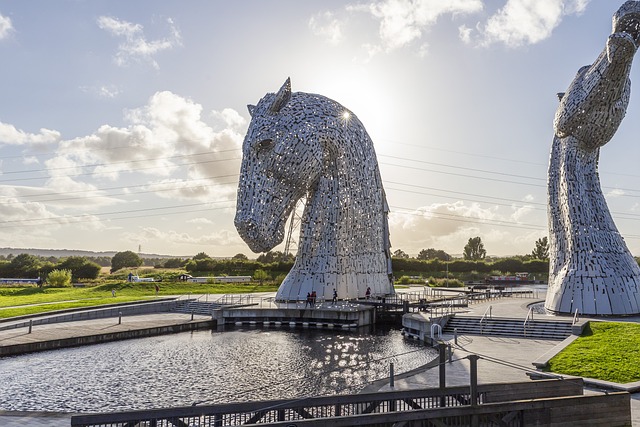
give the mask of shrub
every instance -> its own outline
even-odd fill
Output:
[[[435,279],[431,276],[428,281],[428,285],[431,287],[445,287],[449,288],[458,287],[464,287],[464,283],[461,281],[457,279],[445,279],[447,278],[439,279]]]
[[[410,280],[409,276],[402,276],[397,282],[397,283],[405,285],[410,283],[411,279]]]
[[[72,274],[70,270],[63,269],[61,270],[56,269],[52,271],[47,275],[47,282],[50,286],[55,287],[67,287],[71,285]]]

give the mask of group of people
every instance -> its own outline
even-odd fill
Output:
[[[315,290],[310,293],[307,293],[305,308],[308,306],[309,306],[312,308],[316,307],[315,306],[316,299],[317,295]]]
[[[312,308],[316,307],[315,306],[317,295],[315,290],[310,293],[307,293],[305,308],[309,306]],[[332,300],[332,304],[336,304],[338,297],[338,295],[336,290],[334,287],[333,291]]]
[[[305,307],[309,306],[313,309],[315,306],[317,295],[315,290],[309,293],[308,291],[306,298]],[[332,298],[332,304],[336,304],[338,299],[338,295],[336,290],[334,287]],[[365,294],[365,299],[371,299],[371,288],[367,287]]]

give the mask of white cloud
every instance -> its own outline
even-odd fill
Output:
[[[0,143],[14,145],[37,144],[44,144],[57,142],[60,138],[60,133],[56,131],[42,128],[38,134],[28,133],[22,130],[17,129],[13,125],[0,122]]]
[[[7,38],[14,29],[12,22],[10,18],[2,15],[0,13],[0,40]]]
[[[459,32],[459,36],[461,40],[465,43],[469,43],[471,40],[471,35],[473,30],[465,25],[462,25],[458,28]]]
[[[147,243],[152,242],[158,242],[164,245],[181,245],[185,244],[194,245],[225,245],[239,244],[242,242],[236,231],[223,230],[216,232],[204,235],[193,236],[185,232],[179,232],[172,230],[165,231],[152,227],[144,227],[138,232],[131,232],[123,233],[123,239],[136,243],[141,242]]]
[[[230,108],[226,108],[221,111],[212,111],[211,116],[220,121],[224,124],[224,127],[228,127],[235,130],[245,130],[247,125],[247,120],[236,111]]]
[[[117,86],[113,85],[102,85],[100,86],[81,86],[80,88],[83,92],[92,94],[100,98],[107,99],[111,99],[115,98],[120,95],[121,91]]]
[[[308,25],[312,32],[316,35],[324,38],[333,44],[338,44],[343,38],[343,33],[342,29],[344,25],[344,22],[336,17],[334,13],[329,11],[317,14],[310,18]]]
[[[388,52],[408,45],[420,39],[437,21],[442,16],[448,14],[469,14],[479,12],[484,8],[481,0],[451,0],[447,1],[437,0],[423,0],[419,1],[405,0],[384,0],[366,4],[348,5],[347,10],[355,12],[359,11],[369,13],[376,19],[380,21],[379,34],[381,44],[380,49]],[[373,49],[368,49],[371,54]]]
[[[37,157],[33,156],[25,156],[22,161],[24,165],[40,164],[38,163],[40,163]]]
[[[620,189],[613,189],[607,193],[606,196],[612,198],[624,196],[626,194],[624,190]]]
[[[187,223],[198,224],[213,224],[213,221],[210,220],[206,218],[200,217],[201,218],[196,218],[188,220]]]
[[[202,105],[167,91],[155,93],[145,106],[125,111],[125,120],[130,124],[122,127],[103,125],[93,134],[61,142],[55,156],[45,162],[51,176],[90,175],[94,178],[118,179],[122,173],[141,174],[166,178],[146,188],[158,192],[157,196],[178,199],[210,199],[212,195],[225,198],[235,189],[240,165],[239,149],[243,138],[242,131],[247,122],[235,110],[227,109],[212,114],[224,123],[223,129],[217,132],[202,120]],[[182,176],[171,178],[172,174]]]
[[[480,44],[485,46],[495,43],[502,43],[510,47],[516,47],[537,43],[551,36],[552,32],[561,22],[563,17],[572,14],[579,14],[584,11],[590,0],[508,0],[505,6],[488,19],[485,24],[479,25],[480,39]],[[463,40],[470,40],[469,33],[462,33]]]
[[[180,32],[171,19],[167,20],[170,30],[170,35],[162,39],[147,41],[143,31],[142,25],[119,20],[116,18],[105,16],[100,16],[97,22],[98,26],[115,36],[124,39],[120,44],[117,52],[115,56],[115,62],[120,66],[127,66],[131,61],[138,62],[149,62],[154,68],[158,69],[159,65],[153,57],[160,52],[174,48],[182,45]]]
[[[481,208],[478,204],[466,205],[461,201],[453,203],[435,204],[419,208],[412,212],[407,213],[391,212],[389,219],[391,235],[394,241],[407,242],[412,242],[413,247],[401,248],[408,253],[417,253],[422,249],[433,247],[440,249],[449,241],[455,242],[460,241],[460,237],[472,233],[476,233],[479,226],[478,221],[494,219],[496,215],[493,209]],[[466,239],[473,237],[469,235]]]
[[[529,230],[527,224],[521,228],[515,226],[535,210],[530,206],[512,206],[507,212],[496,206],[484,207],[477,203],[467,204],[461,201],[451,203],[437,203],[419,208],[410,212],[391,212],[389,219],[391,239],[395,249],[400,248],[409,254],[417,255],[421,249],[431,248],[442,249],[453,255],[461,254],[465,243],[472,237],[480,236],[491,255],[510,255],[528,252],[521,249],[533,244],[542,232]],[[505,227],[501,225],[511,225],[517,227]],[[535,223],[538,221],[530,220],[529,222]]]

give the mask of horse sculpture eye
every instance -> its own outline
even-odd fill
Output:
[[[271,139],[264,139],[259,142],[258,145],[259,150],[264,150],[272,148],[274,144],[274,141]]]

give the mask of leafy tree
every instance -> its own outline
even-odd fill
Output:
[[[111,263],[111,272],[114,272],[122,268],[128,267],[133,268],[138,267],[142,265],[143,261],[135,252],[129,251],[125,251],[116,253],[112,258]]]
[[[258,280],[262,286],[264,281],[268,279],[269,277],[268,273],[265,271],[261,269],[256,269],[252,277],[254,280]]]
[[[210,259],[210,256],[208,255],[204,252],[201,252],[197,254],[191,259],[195,260]]]
[[[248,258],[245,254],[239,253],[232,257],[232,259],[237,260],[248,260]]]
[[[549,260],[539,260],[535,259],[524,263],[523,271],[526,271],[530,273],[540,273],[544,274],[549,272]]]
[[[395,258],[408,259],[410,258],[408,254],[406,254],[403,250],[399,249],[397,249],[397,250],[393,252],[392,257]]]
[[[486,256],[486,251],[480,237],[475,237],[469,239],[468,243],[464,246],[463,255],[465,260],[473,260],[475,261],[484,259]]]
[[[547,236],[539,239],[535,242],[535,247],[531,254],[533,258],[541,260],[545,260],[549,258],[549,245]]]
[[[520,272],[525,271],[524,263],[518,258],[513,257],[511,258],[507,258],[501,259],[493,263],[492,264],[492,268],[499,271],[504,274]]]
[[[422,249],[418,255],[416,259],[423,260],[438,259],[444,261],[450,260],[450,255],[445,252],[446,251],[441,250],[437,250],[433,248],[427,249]]]
[[[101,268],[101,266],[89,260],[85,257],[77,256],[70,256],[56,265],[56,269],[61,270],[69,270],[72,274],[72,280],[85,279],[96,279],[99,275]]]
[[[171,258],[164,261],[163,266],[165,268],[180,268],[185,264],[185,260],[184,260],[180,258]]]
[[[17,257],[12,258],[9,266],[10,276],[15,277],[34,278],[39,276],[39,273],[43,266],[43,262],[37,257],[33,255],[23,253],[16,256]]]
[[[61,270],[56,269],[52,271],[47,275],[47,282],[50,286],[55,287],[65,287],[70,286],[72,278],[72,271],[63,269]]]
[[[269,251],[264,253],[257,257],[257,261],[264,264],[276,262],[293,262],[295,257],[291,254],[285,254],[280,251]]]

